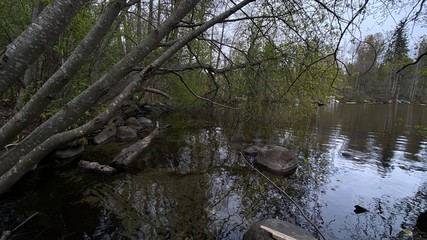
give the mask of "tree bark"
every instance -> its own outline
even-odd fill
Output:
[[[2,163],[0,166],[0,195],[13,185],[18,179],[31,169],[45,156],[60,144],[68,142],[83,136],[105,125],[118,111],[121,105],[160,67],[178,51],[190,41],[209,28],[255,0],[244,0],[223,13],[203,24],[198,28],[192,31],[177,41],[158,58],[154,61],[141,72],[133,77],[132,81],[107,107],[104,112],[82,126],[65,132],[57,129],[64,127],[63,123],[69,121],[77,115],[86,105],[78,106],[79,101],[94,101],[90,94],[87,100],[81,96],[65,106],[60,112],[48,121],[50,123],[42,125],[16,147],[2,156]],[[176,12],[169,17],[167,21],[178,22],[183,13],[177,14]],[[187,5],[191,2],[197,4],[193,1],[183,1],[184,9],[190,10],[194,7]],[[163,23],[158,30],[162,29]],[[87,94],[87,89],[83,94]],[[170,20],[171,17],[176,20]],[[161,43],[158,40],[157,44]]]
[[[38,58],[36,58],[36,59],[28,68],[25,72],[22,83],[23,83],[23,86],[18,90],[16,103],[15,105],[17,109],[18,109],[25,105],[25,89],[32,86],[35,80],[38,69]],[[32,12],[32,19],[31,23],[36,22],[37,18],[45,7],[46,7],[46,4],[40,0],[36,0]],[[0,147],[2,147],[1,143],[0,142]]]
[[[128,147],[124,149],[116,156],[111,164],[114,168],[121,169],[125,169],[140,156],[143,151],[150,143],[155,136],[157,136],[160,130],[159,124],[160,123],[156,122],[156,128],[147,136]]]
[[[97,162],[92,162],[81,160],[78,165],[79,167],[80,168],[93,172],[100,174],[107,175],[111,175],[117,172],[117,169],[114,168],[106,165],[102,165]]]
[[[161,41],[169,32],[173,30],[177,23],[191,11],[200,0],[188,0],[183,2],[169,18],[157,29],[152,32],[144,41],[128,54],[118,63],[111,68],[104,76],[67,104],[48,120],[41,125],[22,141],[14,148],[3,155],[0,159],[0,174],[5,173],[17,163],[20,157],[29,153],[39,145],[53,135],[63,131],[76,121],[91,107],[95,105],[102,96],[106,94],[113,85],[119,81],[131,71],[133,66],[139,61],[144,58],[159,45]]]
[[[56,0],[45,8],[36,21],[29,26],[20,36],[9,45],[2,59],[3,63],[0,67],[0,97],[4,94],[8,87],[19,80],[29,65],[33,63],[36,59],[47,47],[51,47],[58,39],[59,35],[63,32],[82,6],[87,0],[64,1],[60,0]]]
[[[108,32],[108,31],[120,12],[125,7],[126,1],[124,0],[117,0],[110,3],[99,19],[86,36],[73,52],[64,64],[60,68],[41,88],[21,110],[0,129],[0,147],[5,146],[14,138],[28,125],[30,121],[38,117],[40,114],[54,98],[54,97],[71,79],[78,71],[85,61]]]

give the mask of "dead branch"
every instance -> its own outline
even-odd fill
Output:
[[[158,135],[160,131],[160,127],[158,122],[156,122],[156,127],[150,134],[127,148],[122,150],[114,159],[112,163],[110,165],[115,167],[116,168],[120,169],[124,169],[128,168],[131,163],[138,158],[143,151],[150,143],[154,137]]]
[[[143,90],[146,92],[148,92],[160,95],[166,98],[171,99],[173,98],[168,94],[160,90],[148,87],[143,87]]]
[[[26,223],[30,220],[39,213],[37,212],[35,213],[29,217],[16,227],[12,230],[9,230],[3,231],[2,235],[0,239],[1,240],[7,240],[10,236],[11,234],[17,230]]]
[[[111,175],[117,172],[117,169],[114,168],[106,165],[102,165],[97,162],[91,162],[83,160],[80,160],[78,166],[79,168],[93,172],[100,174],[107,175]]]

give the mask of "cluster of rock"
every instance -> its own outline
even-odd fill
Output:
[[[109,124],[102,129],[102,131],[95,135],[92,140],[94,144],[101,144],[112,138],[115,138],[121,141],[132,141],[138,139],[139,134],[144,131],[155,127],[153,121],[145,116],[152,115],[158,115],[171,109],[167,106],[162,104],[154,106],[145,105],[141,107],[135,104],[126,104],[120,114]],[[77,157],[81,155],[85,148],[84,146],[88,144],[88,140],[86,138],[82,138],[62,146],[56,150],[50,155],[57,160],[69,159]]]
[[[137,139],[139,133],[145,130],[153,128],[154,126],[153,122],[149,118],[145,117],[155,111],[161,112],[169,109],[165,106],[161,105],[160,108],[166,108],[164,109],[159,109],[159,107],[155,108],[147,105],[140,107],[135,104],[129,104],[124,106],[123,110],[119,116],[113,121],[114,123],[107,126],[99,133],[92,139],[95,144],[100,144],[104,142],[110,138],[114,137],[122,141],[131,141]]]
[[[115,137],[120,140],[125,141],[135,140],[138,136],[138,133],[146,129],[152,128],[154,126],[151,120],[145,117],[141,117],[137,118],[133,117],[128,117],[123,123],[119,123],[118,126],[114,125],[110,126],[110,125],[107,126],[99,133],[92,139],[95,144],[100,144],[104,142],[111,137]]]

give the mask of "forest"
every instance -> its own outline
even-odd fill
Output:
[[[347,64],[348,72],[345,84],[347,88],[342,91],[344,96],[352,101],[361,102],[379,102],[386,103],[390,102],[409,103],[418,103],[425,104],[427,100],[427,83],[426,78],[427,60],[424,56],[427,51],[427,39],[425,35],[422,37],[413,50],[417,59],[412,59],[409,55],[410,53],[407,29],[404,21],[400,21],[393,32],[390,32],[388,37],[380,33],[369,35],[355,45],[354,46],[354,56],[353,61]]]
[[[425,1],[385,1],[381,6],[369,5],[371,1],[267,0],[143,0],[77,1],[45,0],[5,0],[0,2],[0,94],[2,107],[12,109],[11,115],[3,116],[0,131],[0,194],[4,193],[22,176],[36,167],[40,160],[59,146],[91,134],[111,123],[124,104],[134,102],[140,105],[151,103],[166,103],[178,108],[197,109],[218,107],[243,112],[255,112],[274,104],[286,104],[294,114],[305,115],[314,110],[317,102],[327,102],[330,95],[348,101],[387,101],[394,100],[425,103],[427,98],[426,37],[418,41],[415,57],[409,57],[407,29],[416,24],[426,25]],[[363,17],[374,12],[385,15],[403,8],[411,9],[388,37],[378,34],[360,38],[354,33],[359,27]],[[345,36],[350,36],[354,47],[352,62],[346,62],[341,53]],[[390,11],[381,12],[385,8]]]

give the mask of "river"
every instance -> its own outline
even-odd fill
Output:
[[[20,184],[10,193],[0,198],[0,230],[13,229],[34,212],[39,212],[36,216],[18,229],[14,239],[240,239],[251,223],[267,218],[278,218],[297,224],[319,238],[319,234],[290,200],[246,163],[239,151],[252,144],[275,144],[287,147],[295,152],[301,162],[295,174],[287,178],[265,173],[274,182],[295,200],[307,217],[314,222],[327,239],[398,239],[413,229],[417,216],[427,209],[427,138],[425,134],[427,119],[427,106],[403,105],[331,104],[319,108],[317,117],[303,124],[290,126],[279,124],[273,126],[233,119],[222,121],[206,121],[194,116],[173,113],[161,119],[161,123],[173,125],[155,139],[130,171],[109,177],[96,175],[68,166],[42,169],[31,176],[32,180]],[[111,160],[124,143],[112,143],[106,147],[90,146],[83,157],[87,160],[106,162]],[[354,211],[355,204],[369,210],[357,215]]]

